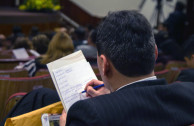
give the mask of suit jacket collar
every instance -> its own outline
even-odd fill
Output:
[[[118,91],[128,88],[132,88],[141,87],[148,86],[161,85],[166,85],[167,83],[165,79],[158,79],[154,80],[147,80],[139,82],[134,83],[130,85],[126,85],[128,86],[122,88],[119,90]]]

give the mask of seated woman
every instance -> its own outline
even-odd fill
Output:
[[[72,53],[74,50],[74,48],[72,40],[69,35],[68,35],[64,32],[59,32],[57,33],[56,33],[49,44],[48,49],[45,55],[43,55],[28,62],[22,65],[23,66],[18,69],[24,69],[28,70],[28,73],[30,77],[35,76],[36,72],[40,69],[47,69],[47,68],[46,64],[53,61],[58,59],[62,57]],[[16,69],[18,68],[17,66]]]

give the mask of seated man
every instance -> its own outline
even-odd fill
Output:
[[[194,123],[194,108],[193,110],[194,102],[194,83],[186,83],[182,84],[180,83],[168,85],[164,79],[157,79],[154,75],[154,66],[157,55],[157,46],[156,46],[151,26],[144,16],[135,11],[125,11],[121,11],[110,13],[98,27],[97,38],[97,43],[96,43],[98,52],[97,61],[99,70],[103,81],[93,80],[86,85],[87,96],[94,98],[79,101],[72,105],[67,114],[64,111],[61,117],[61,125],[72,126],[179,126],[188,125]],[[96,91],[91,87],[104,83],[105,87],[100,88]]]
[[[189,69],[186,69],[182,71],[181,72],[178,77],[177,80],[177,81],[188,82],[194,82],[194,35],[192,35],[186,42],[184,48],[184,52],[185,58],[184,58],[186,62]]]
[[[97,34],[96,30],[92,30],[89,35],[88,38],[88,44],[86,45],[80,45],[76,47],[75,51],[82,50],[83,53],[86,58],[96,58],[97,54],[96,43],[96,34]]]

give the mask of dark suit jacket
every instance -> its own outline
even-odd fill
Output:
[[[185,69],[187,70],[182,70],[177,79],[177,81],[188,82],[194,82],[194,69]]]
[[[181,84],[181,83],[166,85],[166,80],[156,80],[152,81],[148,81],[138,82],[127,86],[113,93],[106,95],[104,95],[89,99],[77,102],[72,106],[68,112],[66,125],[69,126],[181,126],[188,125],[194,123],[194,83],[187,83]]]

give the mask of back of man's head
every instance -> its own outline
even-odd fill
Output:
[[[122,74],[126,76],[131,77],[141,76],[149,74],[153,71],[155,62],[155,41],[153,36],[152,29],[149,23],[144,16],[135,11],[130,11],[124,10],[126,11],[121,11],[110,13],[103,21],[99,26],[98,28],[97,37],[97,41],[96,43],[98,51],[98,55],[104,54],[112,63],[117,70],[118,71]]]

